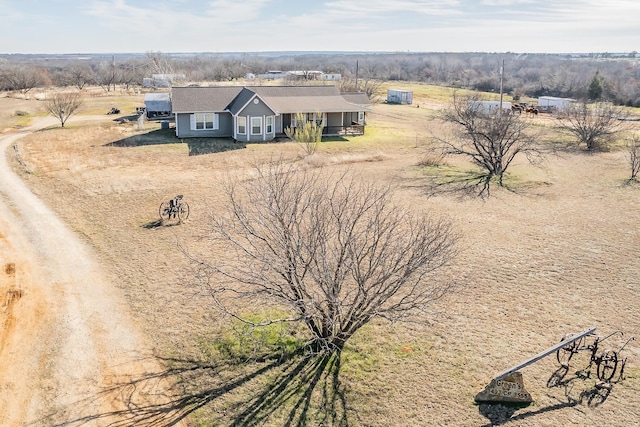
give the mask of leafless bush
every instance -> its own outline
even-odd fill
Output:
[[[636,135],[628,141],[626,146],[628,154],[629,164],[631,171],[630,180],[637,181],[637,176],[640,171],[640,137]]]
[[[560,127],[567,131],[575,137],[579,143],[584,143],[588,151],[597,151],[606,149],[615,136],[624,128],[624,123],[621,119],[626,115],[623,110],[608,103],[599,103],[589,104],[584,102],[571,105],[568,110],[559,116]]]

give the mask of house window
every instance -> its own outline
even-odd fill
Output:
[[[251,134],[254,135],[258,135],[262,134],[262,117],[251,117]]]
[[[218,115],[214,113],[198,113],[191,115],[191,126],[192,130],[211,130],[218,129],[219,124],[218,119]]]
[[[273,133],[273,125],[274,117],[272,116],[268,116],[265,120],[265,131],[268,135],[269,134]]]
[[[237,133],[240,134],[246,134],[246,117],[242,116],[238,116],[237,119]]]

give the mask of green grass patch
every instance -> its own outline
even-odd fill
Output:
[[[265,323],[269,319],[281,317],[287,317],[285,313],[271,311],[258,314],[251,314],[243,316],[248,322],[235,320],[227,330],[222,331],[220,337],[214,342],[207,341],[202,343],[202,350],[209,356],[215,359],[219,358],[238,361],[249,360],[261,360],[279,357],[287,357],[299,352],[303,349],[308,340],[299,324],[287,322],[272,323],[265,326],[255,326],[255,324]]]

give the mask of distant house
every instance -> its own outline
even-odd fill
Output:
[[[172,117],[172,112],[171,95],[168,91],[164,93],[146,93],[144,99],[146,115],[148,119],[159,119]]]
[[[538,106],[542,111],[547,112],[558,112],[565,111],[568,109],[571,102],[575,102],[575,99],[554,97],[550,96],[542,96],[538,98]]]
[[[396,104],[412,104],[412,100],[413,94],[411,91],[400,90],[396,89],[389,89],[387,93],[387,103]]]
[[[365,94],[341,94],[335,86],[323,86],[224,86],[202,87],[173,87],[171,97],[172,111],[175,116],[176,127],[176,135],[181,138],[196,137],[230,137],[239,141],[268,141],[284,135],[285,128],[298,126],[297,113],[303,114],[305,121],[314,121],[324,126],[323,135],[363,134],[366,123],[365,116],[371,104]]]
[[[265,73],[259,74],[256,76],[260,79],[273,80],[279,79],[283,79],[286,77],[286,73],[282,71],[278,70],[270,70]]]
[[[244,78],[251,79],[258,78],[268,80],[284,79],[291,80],[312,80],[333,81],[337,81],[341,80],[341,74],[337,73],[327,74],[321,71],[311,70],[307,71],[303,70],[284,71],[276,70],[271,70],[266,73],[256,75],[252,73],[247,73]]]

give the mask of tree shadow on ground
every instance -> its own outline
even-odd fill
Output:
[[[427,175],[420,180],[411,179],[412,184],[406,187],[418,188],[425,192],[426,196],[434,196],[447,194],[456,195],[461,198],[476,197],[485,197],[490,195],[490,190],[492,186],[498,186],[485,173],[477,171],[465,170],[458,170],[446,168],[428,168]]]
[[[227,138],[192,138],[184,141],[188,144],[189,150],[189,156],[193,156],[224,152],[246,148],[246,143]]]
[[[172,426],[179,424],[195,411],[203,409],[213,424],[252,426],[263,425],[276,416],[280,425],[299,426],[311,424],[348,426],[344,390],[339,380],[340,355],[304,357],[300,355],[283,358],[279,354],[259,362],[222,362],[218,364],[207,364],[196,360],[160,359],[169,368],[114,382],[113,386],[28,424],[28,426],[48,425],[73,427],[91,425],[108,425],[112,427],[137,426],[147,427]],[[96,402],[105,402],[98,407],[116,409],[104,411],[95,411]],[[232,403],[238,395],[243,396],[240,403]]]
[[[479,405],[479,412],[491,422],[481,427],[495,426],[520,421],[540,414],[585,404],[593,409],[605,402],[611,391],[611,387],[587,386],[586,381],[590,379],[590,375],[580,371],[568,377],[567,375],[569,371],[567,367],[561,367],[553,373],[547,382],[547,388],[564,388],[564,393],[566,401],[564,401],[532,411],[524,412],[515,416],[514,415],[517,410],[527,406],[523,405],[513,405],[502,403],[484,403]]]
[[[175,136],[175,131],[171,129],[159,129],[144,133],[135,135],[105,144],[106,147],[114,147],[127,148],[144,146],[159,145],[180,144],[185,143],[188,147],[189,156],[203,155],[241,149],[246,148],[246,144],[242,142],[237,142],[230,138],[196,138],[180,139]]]
[[[182,141],[175,136],[175,132],[169,129],[158,129],[148,132],[134,135],[105,144],[106,147],[116,147],[125,148],[154,145],[161,145],[181,143]]]
[[[327,355],[301,359],[297,364],[293,365],[276,378],[272,383],[243,406],[234,419],[233,425],[246,426],[255,426],[264,425],[275,412],[281,412],[283,420],[282,425],[291,426],[304,426],[309,422],[314,425],[348,426],[345,395],[339,379],[340,365],[340,354],[331,356]]]
[[[448,169],[450,168],[430,167],[426,171],[426,176],[420,179],[411,178],[411,184],[407,184],[407,188],[417,188],[421,190],[429,197],[448,194],[456,196],[460,199],[477,198],[489,198],[493,192],[499,189],[523,196],[534,196],[538,194],[538,190],[548,187],[552,184],[545,181],[528,181],[515,179],[506,174],[502,185],[497,178],[493,177],[482,171]]]

